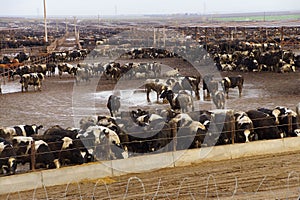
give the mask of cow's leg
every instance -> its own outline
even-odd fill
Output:
[[[238,87],[239,91],[239,97],[243,96],[242,95],[242,86],[240,86]]]
[[[228,100],[229,98],[229,88],[227,88],[225,89],[226,97]]]
[[[112,109],[110,109],[110,113],[111,117],[115,117],[114,116]]]
[[[150,103],[151,102],[149,96],[150,91],[151,90],[147,89],[147,101]]]
[[[211,94],[208,88],[207,91],[207,100],[210,100],[211,96]]]

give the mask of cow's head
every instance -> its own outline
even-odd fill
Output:
[[[164,90],[160,96],[160,98],[165,99],[165,98],[170,102],[172,102],[173,97],[174,99],[174,94],[172,90]]]
[[[11,156],[8,160],[8,164],[7,166],[3,166],[3,168],[7,173],[8,174],[15,174],[17,167],[17,162],[16,158],[12,157]]]

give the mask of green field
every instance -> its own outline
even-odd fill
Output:
[[[213,20],[218,21],[270,21],[287,20],[300,20],[300,14],[295,14],[291,15],[267,15],[249,16],[242,16],[224,17],[214,17]]]

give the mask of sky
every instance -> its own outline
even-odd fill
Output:
[[[105,15],[132,15],[155,14],[176,14],[180,13],[215,14],[232,13],[255,12],[291,11],[300,11],[300,5],[299,0],[219,0],[46,0],[47,10],[47,16],[77,16],[86,15],[90,16]],[[43,0],[0,0],[5,1],[0,8],[0,16],[43,16]]]

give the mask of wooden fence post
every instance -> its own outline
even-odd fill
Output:
[[[172,123],[171,124],[171,128],[173,139],[173,151],[176,151],[177,147],[176,149],[177,145],[177,127],[175,122],[174,122]]]
[[[292,120],[292,115],[290,114],[288,114],[288,134],[291,134],[292,132],[292,125],[293,127]]]
[[[35,166],[36,162],[35,164],[36,159],[35,161],[36,156],[35,145],[35,141],[32,141],[31,144],[31,155],[30,153],[31,157],[31,170],[34,171],[35,171]]]

